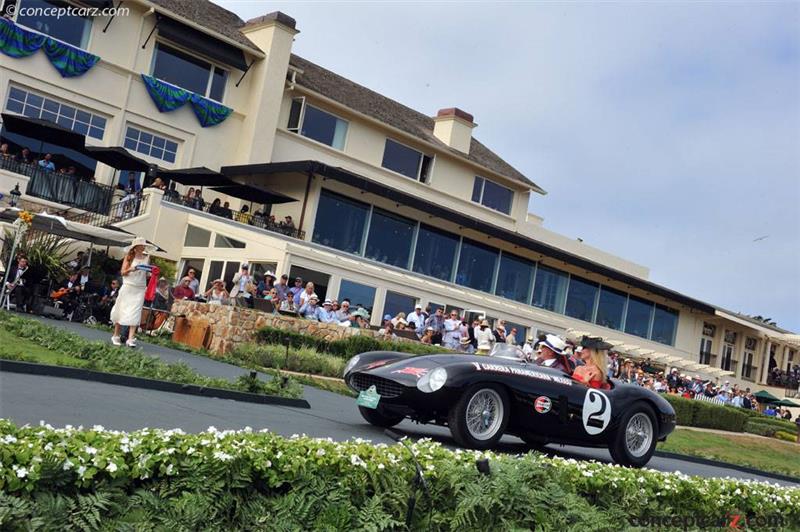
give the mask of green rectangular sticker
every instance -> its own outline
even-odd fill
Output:
[[[363,406],[367,408],[376,409],[378,405],[381,396],[377,392],[374,385],[365,390],[360,392],[357,401],[358,406]]]

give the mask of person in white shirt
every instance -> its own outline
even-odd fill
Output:
[[[417,304],[413,312],[408,313],[406,317],[410,327],[414,329],[418,337],[422,337],[425,329],[425,325],[426,317],[422,310],[422,306],[419,304]]]
[[[82,289],[86,290],[85,289],[89,281],[89,275],[90,269],[87,267],[83,267],[80,271],[79,283]]]
[[[309,281],[306,285],[304,291],[300,293],[300,305],[302,306],[306,304],[312,297],[319,297],[315,293],[315,288],[314,283]]]
[[[527,359],[531,359],[534,352],[533,344],[534,340],[533,336],[529,335],[526,340],[522,348],[523,352],[526,356]]]
[[[489,322],[485,318],[475,332],[475,336],[477,344],[477,354],[481,355],[485,355],[490,352],[495,341],[494,333],[489,327]]]

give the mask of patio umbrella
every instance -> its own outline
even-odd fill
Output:
[[[35,214],[30,229],[44,232],[62,237],[91,243],[97,245],[122,247],[127,246],[135,236],[125,231],[104,228],[67,220],[62,217],[44,212]],[[12,223],[17,219],[20,209],[16,208],[2,208],[0,212],[0,222]]]
[[[800,407],[800,404],[795,403],[792,401],[788,399],[783,399],[775,403],[772,403],[776,406],[795,407]]]
[[[179,169],[173,170],[159,169],[158,175],[187,186],[197,186],[201,187],[216,186],[234,185],[235,183],[222,174],[218,172],[205,167],[193,167],[195,168]]]
[[[765,390],[761,390],[753,395],[761,402],[772,403],[780,401],[779,399],[767,391]]]
[[[86,146],[84,152],[94,160],[98,161],[118,170],[122,170],[138,172],[146,172],[150,169],[150,164],[128,152],[125,148],[117,146],[111,147]]]
[[[85,138],[84,136],[51,122],[41,119],[28,117],[6,113],[2,113],[3,127],[9,132],[29,137],[44,143],[48,143],[67,148],[73,149],[79,151],[83,151]]]
[[[259,204],[278,204],[299,201],[286,195],[253,185],[237,184],[231,184],[233,185],[212,187],[212,190],[229,196]]]

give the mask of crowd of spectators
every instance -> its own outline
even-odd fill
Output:
[[[44,153],[37,158],[28,147],[24,147],[16,154],[12,152],[8,143],[0,143],[0,160],[3,164],[3,166],[7,166],[9,162],[13,162],[37,167],[46,172],[50,172],[71,177],[77,180],[81,180],[89,182],[93,182],[95,179],[93,175],[80,175],[75,165],[66,165],[57,167],[54,161],[52,153]]]
[[[796,364],[788,370],[783,370],[777,367],[773,367],[768,374],[767,379],[767,384],[772,386],[793,389],[800,389],[800,365]]]

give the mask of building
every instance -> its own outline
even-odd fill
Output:
[[[2,23],[0,90],[6,122],[1,135],[15,152],[27,145],[38,155],[51,151],[58,166],[76,166],[76,173],[97,178],[93,183],[28,165],[0,161],[0,193],[19,185],[26,199],[73,216],[88,211],[110,215],[118,226],[157,242],[184,272],[190,265],[200,271],[203,285],[220,276],[229,282],[244,261],[255,273],[271,270],[313,281],[320,296],[346,298],[371,310],[373,325],[384,315],[411,311],[416,303],[453,308],[505,321],[518,330],[517,340],[545,332],[587,332],[609,338],[622,352],[711,377],[763,383],[771,366],[797,365],[800,342],[789,332],[716,307],[648,281],[649,269],[544,228],[542,219],[528,212],[529,200],[542,201],[545,191],[474,137],[474,116],[455,107],[428,116],[396,102],[291,53],[297,30],[294,19],[280,12],[245,21],[207,0],[130,0],[119,13],[63,16],[24,12],[23,7],[59,7],[67,4],[53,0],[16,0],[16,18]],[[203,188],[204,201],[229,201],[234,212],[230,218],[193,209],[174,197],[146,188],[132,210],[114,187],[141,185],[144,171],[117,171],[83,151],[23,137],[9,126],[15,114],[50,121],[85,136],[87,146],[124,147],[164,176],[200,184],[233,180],[241,190]],[[70,5],[107,8],[111,1],[85,0]],[[274,224],[254,212],[292,220],[293,226]]]

